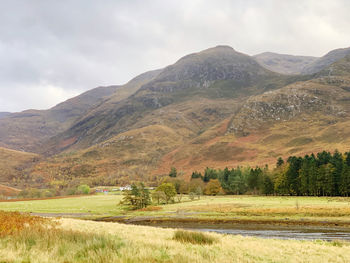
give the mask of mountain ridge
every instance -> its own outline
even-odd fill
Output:
[[[29,182],[39,185],[49,185],[51,180],[74,182],[84,182],[92,185],[116,182],[124,184],[134,181],[146,180],[155,182],[173,166],[188,175],[194,170],[201,170],[208,166],[217,168],[232,167],[239,165],[272,165],[278,156],[299,155],[334,147],[346,152],[350,136],[350,55],[338,56],[331,52],[321,70],[314,74],[300,75],[288,75],[277,73],[265,68],[252,57],[236,51],[229,46],[218,46],[185,56],[165,68],[141,74],[124,85],[101,87],[57,105],[50,111],[56,118],[48,124],[40,121],[43,112],[34,110],[12,114],[0,120],[0,145],[8,148],[24,144],[39,134],[40,139],[25,150],[39,149],[40,156],[14,176],[25,185]],[[41,136],[32,126],[20,138],[2,127],[17,127],[25,119],[32,123],[35,118],[40,120],[33,123],[34,128],[48,129],[64,123],[50,135]],[[336,57],[340,57],[337,61],[327,64]],[[323,58],[311,58],[315,62]],[[21,179],[25,172],[26,180]]]

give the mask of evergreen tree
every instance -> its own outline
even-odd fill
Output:
[[[280,156],[277,160],[276,167],[279,167],[283,165],[284,163],[284,161]]]
[[[345,163],[342,170],[341,177],[340,190],[340,194],[343,196],[347,196],[347,198],[350,194],[350,166],[349,166]]]
[[[169,177],[173,177],[173,178],[177,176],[177,171],[175,167],[171,167],[171,169],[169,173]]]

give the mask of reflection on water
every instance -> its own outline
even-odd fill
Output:
[[[345,230],[333,229],[307,229],[303,228],[286,230],[287,229],[221,229],[199,228],[191,228],[191,230],[211,232],[215,232],[225,234],[229,234],[247,236],[254,236],[264,238],[290,239],[305,240],[324,240],[328,241],[335,240],[350,240],[350,233]]]

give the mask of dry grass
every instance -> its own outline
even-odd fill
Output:
[[[79,231],[67,230],[58,227],[59,222],[44,218],[32,216],[28,214],[21,214],[17,212],[0,212],[0,262],[52,262],[53,259],[56,262],[112,262],[119,257],[118,250],[124,244],[120,239],[115,236],[91,233],[84,233]]]
[[[35,216],[31,216],[28,214],[16,212],[8,212],[0,211],[0,237],[11,235],[15,235],[26,229],[36,229],[42,227],[55,226],[54,222],[48,219],[40,217]]]
[[[0,262],[26,262],[41,263],[55,262],[59,263],[68,262],[98,262],[102,263],[117,262],[197,262],[225,263],[232,262],[350,262],[350,256],[349,243],[342,241],[327,242],[321,241],[269,240],[250,237],[223,235],[212,233],[204,234],[205,238],[196,238],[202,234],[185,231],[181,231],[142,226],[125,225],[113,223],[86,221],[71,219],[59,219],[57,227],[50,229],[46,228],[34,229],[28,227],[10,236],[3,236],[0,240]],[[213,242],[201,242],[204,240],[213,240]]]
[[[180,230],[176,230],[174,234],[173,239],[180,242],[185,243],[189,243],[203,245],[209,245],[213,244],[216,240],[215,238],[204,233],[198,232],[188,231]]]
[[[162,207],[156,206],[150,206],[140,209],[136,210],[138,211],[158,211],[162,210]]]

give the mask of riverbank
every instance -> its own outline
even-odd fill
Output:
[[[59,199],[55,199],[9,202],[0,202],[0,210],[27,212],[46,217],[67,217],[138,224],[159,224],[164,223],[179,224],[195,222],[199,224],[218,224],[222,225],[237,224],[269,224],[289,226],[298,225],[341,227],[350,227],[350,198],[330,197],[309,197],[253,196],[202,196],[200,200],[191,200],[186,196],[182,197],[183,202],[163,205],[154,205],[137,211],[126,210],[119,205],[122,195],[94,195],[90,196],[70,197]]]

